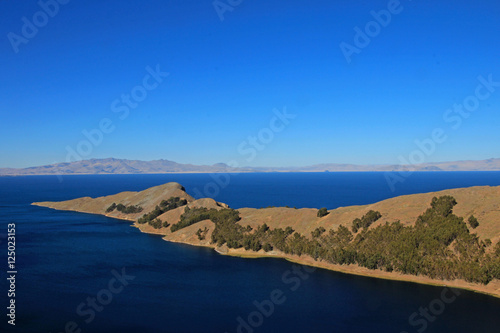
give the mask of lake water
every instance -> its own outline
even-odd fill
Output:
[[[245,259],[222,256],[210,249],[165,242],[160,237],[141,233],[126,222],[95,215],[58,211],[31,206],[30,202],[65,200],[79,197],[108,195],[127,190],[141,190],[171,181],[178,181],[195,197],[212,196],[234,208],[275,206],[324,207],[332,208],[356,204],[366,204],[399,195],[478,185],[500,185],[500,172],[454,172],[450,173],[414,173],[392,191],[387,184],[383,173],[285,173],[247,174],[213,177],[207,174],[63,176],[0,177],[0,259],[2,270],[0,289],[3,309],[0,332],[306,332],[499,332],[500,299],[467,291],[460,291],[458,296],[446,288],[353,276],[319,269],[313,271],[279,259]],[[16,327],[7,324],[7,244],[5,238],[8,223],[16,223]]]

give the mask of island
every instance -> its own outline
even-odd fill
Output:
[[[129,221],[142,232],[160,235],[167,241],[214,248],[220,254],[253,258],[264,257],[282,258],[298,263],[351,274],[467,289],[500,297],[500,187],[480,186],[401,196],[362,206],[341,207],[330,211],[326,209],[277,207],[232,209],[228,205],[209,198],[195,199],[187,193],[182,185],[172,182],[137,192],[126,192],[95,198],[86,197],[60,202],[34,202],[37,206],[102,215]]]

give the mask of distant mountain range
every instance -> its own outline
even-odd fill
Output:
[[[476,161],[465,161],[430,163],[406,166],[402,165],[367,165],[345,164],[320,164],[303,167],[249,167],[233,168],[223,163],[211,165],[204,165],[182,164],[167,160],[146,161],[108,158],[106,159],[94,159],[65,163],[60,163],[42,166],[25,168],[0,168],[0,175],[5,176],[28,175],[60,175],[83,174],[144,174],[167,173],[215,173],[238,172],[342,172],[365,171],[481,171],[500,171],[500,158]]]

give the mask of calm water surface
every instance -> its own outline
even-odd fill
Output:
[[[382,173],[295,173],[247,174],[213,177],[205,174],[163,175],[64,176],[61,183],[56,176],[0,177],[0,236],[5,236],[7,224],[15,222],[17,239],[16,326],[7,325],[6,240],[0,237],[2,273],[0,284],[3,310],[0,332],[180,332],[420,332],[499,332],[500,299],[465,291],[456,296],[444,288],[352,276],[324,270],[311,271],[280,259],[244,259],[221,256],[209,249],[165,242],[160,237],[141,233],[126,222],[94,215],[52,210],[29,205],[34,201],[66,200],[78,197],[107,195],[126,190],[141,190],[170,181],[178,181],[195,197],[210,196],[235,208],[275,206],[322,207],[334,208],[354,204],[366,204],[399,195],[478,185],[500,185],[500,172],[458,172],[454,173],[415,173],[391,192]],[[428,314],[418,312],[430,307],[434,310]],[[446,300],[453,299],[447,303],[441,301],[444,290]],[[279,303],[270,306],[270,298]]]

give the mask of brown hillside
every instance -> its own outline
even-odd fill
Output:
[[[500,241],[500,187],[481,186],[402,196],[389,199],[368,205],[343,207],[330,211],[328,215],[321,218],[317,217],[317,209],[308,208],[298,209],[281,207],[260,209],[246,208],[238,209],[241,217],[240,224],[244,226],[249,225],[255,228],[265,223],[271,228],[285,228],[289,226],[303,235],[310,237],[312,231],[322,225],[326,230],[338,228],[341,224],[350,228],[353,219],[361,217],[370,210],[380,211],[382,217],[373,226],[398,220],[407,225],[413,224],[419,215],[429,208],[432,198],[447,195],[453,196],[458,203],[454,208],[454,213],[466,219],[472,214],[479,220],[480,226],[472,231],[483,239],[490,238],[494,244]],[[379,270],[371,270],[355,265],[344,265],[332,264],[321,261],[315,261],[309,256],[290,255],[276,251],[266,252],[262,250],[255,252],[238,249],[217,248],[209,242],[215,224],[209,220],[204,220],[172,233],[170,227],[157,229],[148,224],[133,224],[143,232],[163,235],[165,240],[200,246],[211,246],[221,253],[232,255],[260,257],[264,256],[279,257],[309,265],[355,274],[430,284],[446,285],[488,293],[500,297],[500,280],[493,280],[487,286],[461,280],[443,281],[421,276],[406,275],[394,272],[390,273]],[[163,200],[173,197],[186,198],[189,208],[204,207],[210,209],[218,209],[227,208],[227,205],[208,198],[195,200],[185,192],[179,183],[169,183],[138,192],[124,192],[114,195],[96,198],[87,197],[60,202],[41,202],[32,204],[62,210],[69,210],[103,215],[132,221],[136,221],[142,215],[151,211]],[[105,211],[112,203],[128,205],[139,205],[144,208],[143,212],[136,214],[123,214],[116,211],[106,215]],[[182,206],[167,212],[157,217],[171,225],[178,222],[186,207]],[[208,231],[204,240],[200,240],[195,232],[206,227]]]
[[[478,228],[474,230],[482,239],[489,238],[495,243],[500,240],[500,187],[481,186],[475,187],[454,189],[428,193],[401,196],[389,199],[369,205],[341,207],[331,211],[328,215],[322,218],[316,218],[317,209],[269,208],[259,209],[244,208],[240,210],[242,218],[241,224],[255,226],[266,222],[272,228],[283,228],[290,226],[299,233],[309,236],[314,229],[321,226],[327,229],[336,229],[340,224],[350,227],[353,219],[361,217],[370,210],[379,211],[383,217],[372,226],[387,222],[393,222],[399,220],[406,225],[414,224],[418,216],[422,214],[430,205],[432,198],[436,196],[449,195],[453,196],[458,203],[454,208],[454,214],[467,218],[472,214],[479,220],[480,224]]]
[[[104,215],[124,219],[135,221],[145,213],[152,210],[163,200],[169,199],[171,197],[178,197],[186,199],[189,202],[193,202],[195,199],[185,192],[183,187],[179,183],[172,182],[163,185],[157,186],[138,192],[122,192],[117,194],[95,198],[86,197],[60,202],[37,202],[32,205],[41,206],[61,210],[67,210]],[[143,212],[135,214],[123,214],[115,210],[110,213],[105,213],[106,209],[113,203],[122,204],[126,206],[133,205],[137,205],[143,207]]]
[[[481,186],[475,187],[454,189],[435,192],[400,196],[368,205],[341,207],[330,211],[328,215],[322,218],[316,217],[317,209],[308,208],[300,209],[279,207],[262,209],[246,208],[239,209],[242,219],[239,223],[245,226],[249,225],[253,227],[266,223],[272,228],[285,228],[289,225],[296,231],[308,236],[315,228],[322,226],[326,229],[335,229],[340,225],[350,226],[353,219],[360,217],[370,210],[376,210],[382,214],[382,218],[373,225],[400,220],[405,225],[413,224],[417,218],[421,214],[428,208],[433,197],[437,196],[448,195],[454,196],[458,203],[453,210],[455,214],[466,218],[472,214],[476,216],[481,224],[474,230],[482,239],[489,238],[495,243],[500,240],[500,187]],[[206,198],[196,200],[184,191],[182,186],[177,183],[168,183],[138,192],[124,192],[113,195],[95,198],[86,197],[60,202],[40,202],[32,204],[62,210],[69,210],[103,215],[135,221],[145,213],[150,211],[163,200],[173,196],[187,199],[189,208],[202,207],[219,209],[229,207],[225,204],[219,203],[212,199]],[[137,214],[122,214],[116,210],[106,215],[105,210],[113,203],[121,203],[125,205],[139,205],[145,210]],[[172,224],[177,222],[184,210],[184,206],[164,213],[159,218]],[[153,232],[168,235],[171,230],[163,228]],[[138,225],[143,231],[152,232],[149,225]],[[180,229],[177,233],[185,234],[185,230]],[[172,240],[179,240],[171,234]]]

